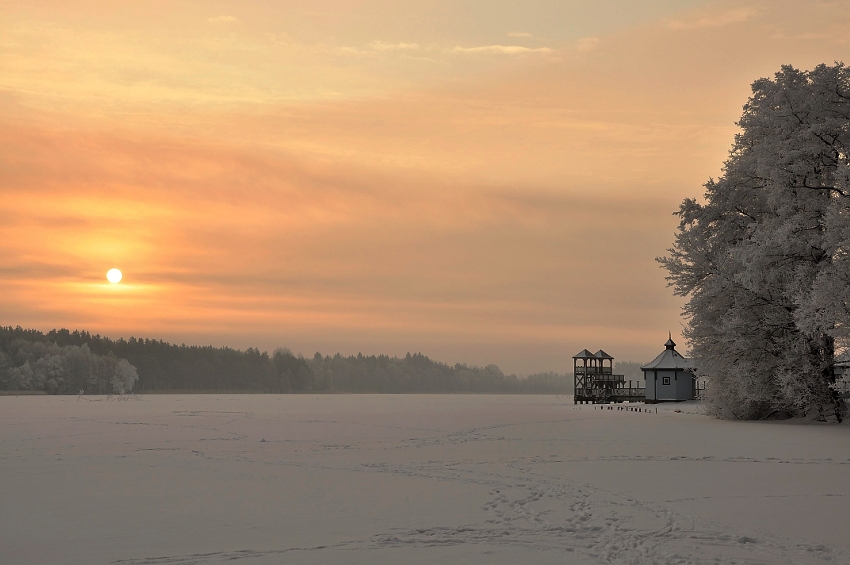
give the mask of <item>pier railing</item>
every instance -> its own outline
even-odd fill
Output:
[[[639,402],[646,399],[646,390],[642,380],[636,381],[626,381],[623,375],[605,375],[601,379],[602,375],[584,375],[576,374],[574,381],[575,386],[574,397],[575,402],[607,403],[612,402]]]

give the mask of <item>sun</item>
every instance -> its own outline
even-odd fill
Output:
[[[123,275],[121,271],[116,268],[112,268],[106,273],[106,277],[109,282],[115,284],[119,283],[122,279]]]

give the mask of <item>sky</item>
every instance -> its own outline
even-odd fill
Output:
[[[114,337],[148,337],[183,343],[331,354],[420,352],[447,363],[497,364],[506,372],[571,371],[571,356],[584,348],[605,350],[619,360],[650,361],[671,332],[683,352],[681,298],[673,296],[656,261],[672,245],[679,202],[702,194],[705,181],[720,174],[753,80],[771,76],[786,64],[809,70],[819,63],[850,62],[850,0],[606,0],[442,1],[334,0],[167,2],[9,0],[0,7],[0,324],[40,329],[77,328]],[[124,272],[123,282],[110,285],[104,275],[113,266]]]

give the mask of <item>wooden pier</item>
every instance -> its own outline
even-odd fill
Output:
[[[636,402],[644,402],[646,397],[646,390],[642,381],[625,381],[609,382],[593,380],[587,385],[579,386],[577,378],[574,396],[575,404],[586,403],[598,404],[609,403]],[[621,375],[612,375],[616,377],[624,377]]]

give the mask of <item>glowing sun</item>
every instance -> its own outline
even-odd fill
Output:
[[[109,282],[115,284],[119,283],[122,279],[123,275],[121,271],[116,268],[112,268],[106,273],[106,277]]]

